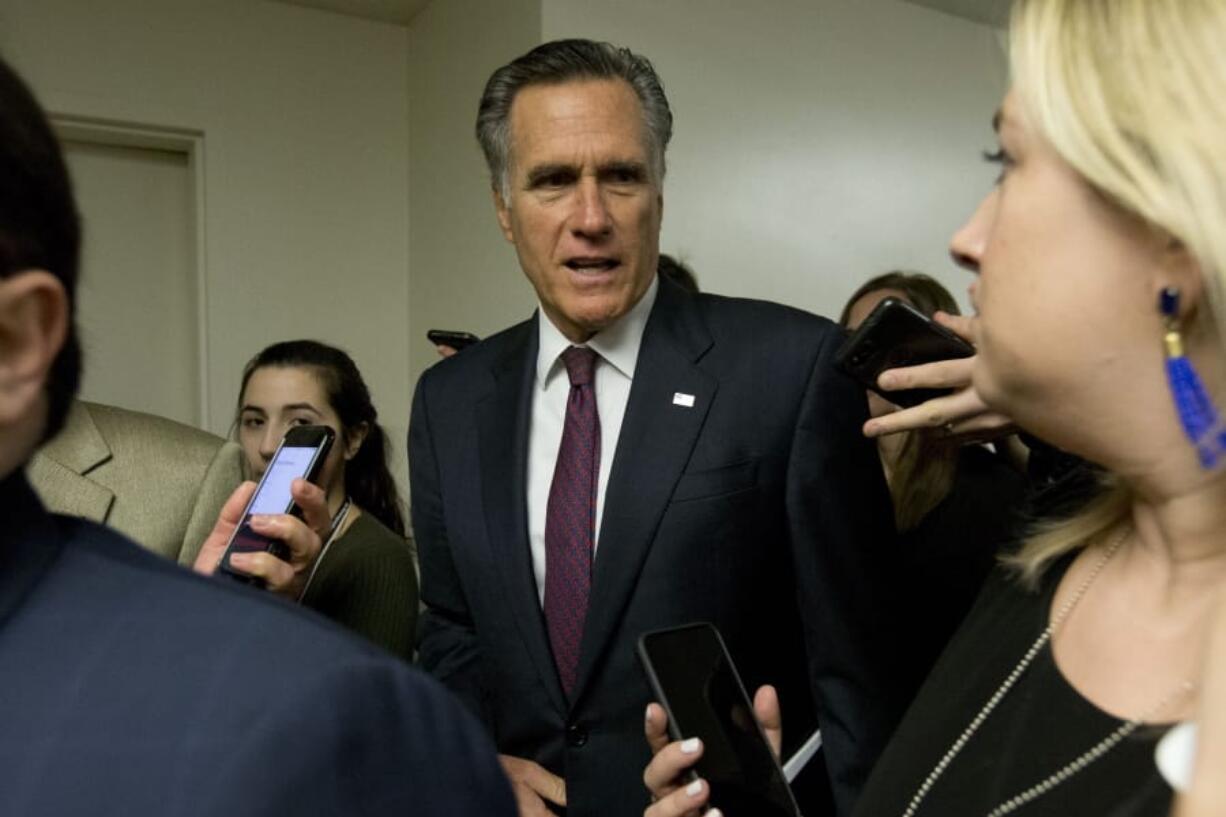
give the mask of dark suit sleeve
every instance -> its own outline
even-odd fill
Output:
[[[864,391],[832,367],[839,334],[831,329],[822,343],[802,401],[789,462],[786,499],[809,664],[809,675],[823,738],[823,749],[839,813],[849,814],[872,766],[901,715],[903,703],[891,684],[892,641],[898,629],[892,626],[889,564],[895,539],[890,501],[874,443],[862,436],[861,427],[868,415]]]
[[[429,372],[419,380],[414,398],[409,431],[409,449],[411,512],[414,538],[417,543],[421,576],[421,598],[425,608],[419,623],[419,660],[422,667],[451,690],[479,717],[485,718],[480,652],[469,607],[449,544],[433,433],[429,415]]]

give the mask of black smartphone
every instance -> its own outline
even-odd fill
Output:
[[[266,552],[283,559],[288,556],[288,548],[284,543],[261,535],[252,530],[249,523],[252,515],[279,514],[290,514],[301,517],[301,513],[291,497],[291,485],[294,479],[303,478],[311,482],[316,482],[335,437],[334,431],[330,427],[319,425],[293,426],[287,431],[266,470],[223,554],[218,567],[219,572],[237,581],[262,586],[262,580],[245,573],[230,565],[230,557],[233,553]]]
[[[975,353],[974,348],[963,339],[900,299],[889,297],[882,301],[850,336],[836,353],[834,365],[889,401],[903,407],[910,407],[950,392],[946,389],[912,389],[897,391],[886,391],[878,387],[877,378],[885,370],[950,359],[970,357]]]
[[[754,714],[752,704],[717,628],[710,623],[696,623],[642,634],[638,643],[638,654],[658,701],[667,712],[670,733],[674,740],[697,737],[703,741],[704,752],[694,769],[711,786],[709,805],[732,817],[799,817],[799,809],[782,770]]]
[[[449,346],[458,352],[476,343],[480,340],[478,336],[466,331],[431,329],[427,332],[428,340],[436,346],[443,345]]]

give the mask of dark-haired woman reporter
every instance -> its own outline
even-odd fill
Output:
[[[904,580],[898,583],[898,609],[908,611],[899,621],[897,673],[900,688],[914,695],[974,602],[998,555],[1014,538],[1027,485],[1022,472],[985,445],[965,444],[939,428],[923,428],[877,438],[877,446],[892,501],[897,538],[893,567]],[[922,273],[893,271],[864,282],[850,297],[839,319],[840,326],[855,331],[886,298],[901,300],[929,318],[936,314],[958,316],[958,306],[952,295],[936,280]],[[900,408],[875,392],[867,392],[870,417],[887,417]]]
[[[409,660],[414,649],[418,596],[417,578],[395,486],[387,465],[387,441],[365,383],[352,359],[339,349],[309,339],[275,344],[261,351],[244,369],[237,412],[237,435],[254,478],[261,477],[287,428],[301,424],[330,426],[337,435],[319,478],[329,520],[313,549],[304,538],[286,563],[266,553],[235,555],[233,565],[266,580],[270,589],[293,599]],[[215,547],[202,549],[195,568],[211,574],[222,552]],[[303,482],[295,490],[320,490]]]

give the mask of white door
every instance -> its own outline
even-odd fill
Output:
[[[82,269],[78,301],[78,320],[85,361],[82,395],[85,399],[152,413],[193,425],[201,425],[199,299],[196,257],[194,177],[187,152],[86,142],[67,138],[64,145],[84,226]]]

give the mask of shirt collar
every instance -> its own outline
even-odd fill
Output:
[[[629,312],[588,340],[585,345],[596,351],[598,355],[632,381],[644,331],[658,292],[658,277],[653,276],[649,288]],[[538,332],[539,340],[536,374],[538,387],[542,389],[561,367],[560,356],[572,344],[548,317],[543,308],[539,308]]]

